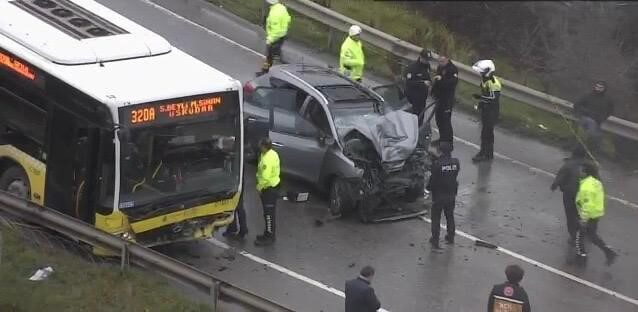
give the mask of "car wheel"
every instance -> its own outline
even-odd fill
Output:
[[[406,202],[410,203],[415,202],[418,198],[423,196],[424,195],[424,191],[425,185],[423,184],[418,184],[417,186],[407,189],[405,194],[405,198]]]
[[[3,173],[0,177],[0,189],[16,196],[20,198],[26,199],[30,199],[30,184],[25,172],[21,168],[16,166],[12,166]]]
[[[340,178],[336,178],[332,180],[330,185],[329,198],[329,207],[330,211],[333,216],[342,215],[349,206],[349,201],[347,197],[346,192],[347,188],[344,181]]]

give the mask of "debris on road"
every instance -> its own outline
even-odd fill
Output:
[[[48,266],[48,267],[40,269],[37,270],[29,279],[29,280],[34,281],[40,281],[45,279],[54,271],[52,267]]]
[[[475,243],[476,246],[484,247],[493,249],[497,249],[499,247],[495,245],[481,240],[476,240]]]

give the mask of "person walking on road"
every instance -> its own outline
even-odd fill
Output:
[[[360,35],[362,31],[361,27],[357,25],[352,25],[349,29],[348,37],[343,41],[340,51],[340,60],[339,64],[341,73],[348,76],[355,81],[361,82],[365,63],[365,57],[363,52],[362,43],[360,39]]]
[[[480,60],[471,67],[480,74],[482,80],[480,86],[481,90],[481,94],[473,94],[473,97],[479,101],[478,106],[481,116],[482,129],[481,132],[481,145],[479,153],[472,158],[473,162],[488,161],[493,159],[494,145],[494,128],[499,118],[500,110],[500,101],[501,83],[499,79],[494,75],[495,71],[495,66],[492,60]]]
[[[458,70],[455,65],[446,55],[442,54],[438,59],[439,64],[436,71],[436,74],[433,78],[432,96],[436,99],[435,112],[435,119],[439,132],[439,142],[449,142],[453,148],[453,130],[451,120],[452,113],[455,100],[455,92],[458,81]]]
[[[381,305],[373,289],[370,285],[376,270],[370,266],[365,266],[360,272],[360,276],[354,279],[347,281],[345,287],[345,312],[374,312],[380,309]]]
[[[605,81],[596,81],[592,87],[592,92],[586,95],[574,103],[574,112],[578,120],[578,124],[584,131],[587,138],[588,144],[595,148],[598,146],[602,137],[601,127],[602,123],[610,117],[614,110],[614,102],[606,95],[607,87]]]
[[[505,270],[507,280],[505,283],[494,285],[489,297],[487,311],[489,312],[512,311],[531,312],[531,308],[528,296],[524,288],[519,285],[523,278],[524,274],[524,270],[519,265],[508,265]]]
[[[267,50],[266,61],[262,67],[262,71],[257,74],[260,75],[267,73],[272,65],[275,58],[281,59],[282,46],[287,38],[287,34],[291,21],[291,17],[288,12],[286,7],[278,0],[265,0],[270,5],[268,14],[265,21],[266,39],[266,44]]]
[[[405,84],[406,96],[409,102],[412,106],[412,111],[418,118],[418,125],[421,126],[424,118],[424,108],[425,108],[430,86],[431,86],[430,70],[430,66],[429,62],[432,58],[430,51],[423,49],[420,54],[417,60],[408,66],[405,75]]]
[[[263,246],[270,245],[275,242],[276,224],[276,204],[279,194],[278,194],[280,183],[280,162],[279,157],[276,151],[272,149],[272,141],[268,138],[264,138],[259,141],[260,155],[256,174],[257,182],[256,188],[261,198],[265,223],[264,235],[258,235],[254,245]]]
[[[586,162],[590,161],[585,150],[579,143],[573,151],[571,157],[564,159],[564,163],[558,172],[550,188],[553,192],[559,187],[563,194],[563,203],[566,219],[567,230],[570,236],[569,241],[569,245],[574,245],[579,224],[578,210],[576,206],[576,195],[579,188],[579,184],[582,167]]]
[[[438,145],[442,155],[432,163],[431,176],[426,188],[432,194],[431,225],[432,235],[430,239],[430,243],[433,249],[440,249],[439,242],[441,213],[444,212],[447,226],[447,234],[445,239],[448,244],[454,244],[455,228],[454,213],[455,203],[458,187],[457,177],[460,170],[460,164],[458,159],[451,156],[451,152],[452,148],[449,142],[443,141]]]
[[[579,226],[576,237],[576,255],[585,260],[587,256],[584,245],[585,236],[589,238],[593,244],[600,248],[605,254],[607,261],[607,265],[611,265],[615,260],[618,255],[602,239],[597,233],[598,223],[605,213],[605,195],[603,186],[599,178],[598,169],[596,165],[592,163],[585,163],[582,167],[581,174],[581,178],[578,191],[576,195],[576,204],[580,218]]]

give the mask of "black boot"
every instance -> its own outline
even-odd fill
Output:
[[[267,246],[273,244],[275,241],[275,225],[274,214],[266,214],[265,216],[266,228],[263,235],[258,235],[255,241],[255,246]]]
[[[445,239],[446,243],[452,245],[450,244],[454,244],[454,236],[446,235]]]
[[[429,241],[433,250],[441,250],[438,239],[434,239],[432,236]]]
[[[609,247],[608,246],[605,248],[606,262],[607,266],[609,266],[613,264],[618,256],[618,254],[613,250]]]
[[[472,161],[475,162],[489,161],[493,159],[493,154],[483,153],[484,152],[480,152],[472,158]]]

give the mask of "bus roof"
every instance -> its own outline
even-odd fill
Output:
[[[92,0],[0,0],[0,11],[3,17],[0,21],[0,46],[27,62],[89,95],[105,103],[119,106],[240,88],[238,81],[173,47],[165,39]]]

